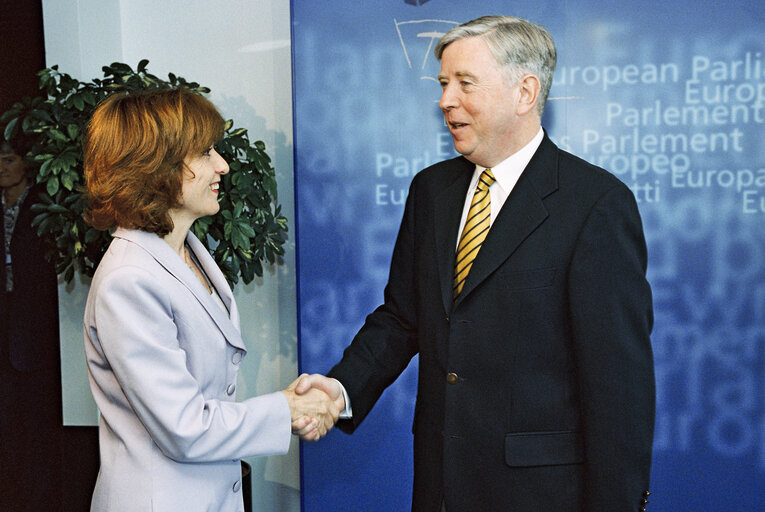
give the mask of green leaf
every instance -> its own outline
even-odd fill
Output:
[[[28,114],[32,117],[41,121],[49,123],[54,122],[50,115],[46,110],[33,110]]]
[[[12,139],[12,138],[15,133],[15,129],[18,123],[18,117],[13,119],[6,125],[4,132],[4,136],[6,140],[8,140]]]
[[[47,180],[46,189],[49,195],[53,196],[58,192],[59,186],[59,181],[57,177],[52,176]]]
[[[73,279],[74,275],[74,269],[73,265],[69,265],[66,270],[64,274],[64,280],[66,283],[70,283]]]
[[[51,138],[60,142],[67,142],[68,138],[61,131],[57,129],[52,129],[48,131],[48,133]]]
[[[69,213],[68,209],[58,204],[52,204],[48,206],[47,210],[52,214],[64,214]]]
[[[128,65],[123,63],[115,62],[111,64],[110,68],[113,73],[124,76],[125,75],[129,75],[133,74],[133,69]]]
[[[244,202],[240,202],[235,205],[235,206],[232,214],[233,218],[237,218],[241,216],[244,205]]]
[[[75,177],[73,177],[72,173],[68,172],[67,173],[63,173],[60,178],[61,179],[61,183],[66,189],[70,191],[73,190]]]
[[[83,97],[79,95],[75,95],[77,96],[73,96],[72,100],[75,107],[80,111],[84,110],[85,104]]]
[[[82,94],[83,100],[89,105],[94,106],[97,102],[97,95],[90,91],[84,91]]]
[[[48,215],[47,213],[40,213],[33,218],[31,225],[33,227],[37,227]]]
[[[245,222],[247,221],[243,221],[238,224],[239,228],[244,235],[249,238],[254,238],[256,235],[254,229],[250,225]]]
[[[35,181],[46,186],[32,207],[35,225],[48,245],[46,253],[54,264],[56,271],[70,281],[76,271],[92,276],[111,239],[108,232],[98,231],[84,223],[82,216],[87,203],[80,186],[83,180],[81,142],[84,128],[93,106],[114,91],[136,92],[166,86],[185,87],[203,94],[208,93],[209,88],[171,73],[163,80],[147,72],[148,60],[142,58],[134,72],[128,64],[116,62],[102,68],[104,75],[84,83],[59,70],[57,65],[37,72],[43,95],[15,102],[10,109],[0,115],[0,123],[6,126],[6,135],[20,132],[39,134],[42,142],[32,151],[32,156],[39,165]],[[215,147],[230,164],[230,172],[223,180],[219,199],[221,211],[216,215],[199,219],[191,229],[210,249],[227,280],[233,285],[241,280],[247,283],[263,272],[263,263],[273,264],[284,251],[287,220],[281,216],[276,194],[277,189],[270,157],[263,141],[250,142],[247,129],[235,126],[233,119],[225,120],[223,139]]]

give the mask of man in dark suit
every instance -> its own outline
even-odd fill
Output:
[[[483,17],[452,29],[438,44],[435,55],[441,60],[442,110],[460,156],[425,169],[413,179],[393,256],[383,304],[370,315],[329,376],[305,375],[297,388],[321,387],[348,408],[338,427],[352,433],[415,354],[419,354],[419,373],[414,425],[414,511],[618,512],[643,510],[647,502],[655,404],[655,389],[650,336],[652,325],[651,290],[645,278],[646,248],[636,201],[627,187],[609,173],[557,148],[540,127],[542,112],[552,79],[557,52],[545,28],[514,17]]]

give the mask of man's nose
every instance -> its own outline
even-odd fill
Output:
[[[439,102],[439,107],[444,111],[451,109],[457,105],[457,100],[452,88],[448,85],[443,87],[441,98]]]

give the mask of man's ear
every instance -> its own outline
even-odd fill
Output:
[[[520,117],[535,109],[537,101],[539,97],[541,86],[540,82],[537,76],[532,74],[528,74],[523,76],[519,82],[519,100],[517,106],[517,113]]]

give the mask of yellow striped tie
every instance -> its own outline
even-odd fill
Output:
[[[465,226],[463,230],[457,250],[453,286],[453,297],[455,301],[461,292],[473,262],[481,246],[489,231],[491,214],[489,187],[494,183],[495,179],[490,169],[485,169],[480,177],[469,209]]]

